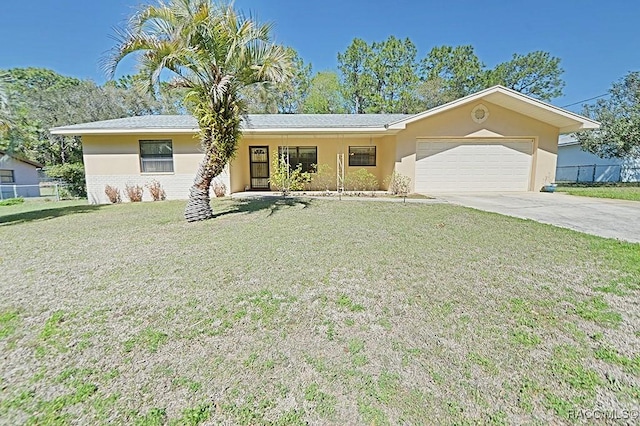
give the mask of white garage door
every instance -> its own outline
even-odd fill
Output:
[[[415,186],[417,192],[425,193],[434,192],[497,191],[528,191],[532,160],[532,141],[505,141],[475,140],[471,141],[417,141],[417,148]]]

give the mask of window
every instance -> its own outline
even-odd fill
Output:
[[[172,140],[141,140],[140,145],[141,173],[169,173],[174,171],[173,167]]]
[[[349,166],[376,166],[376,146],[369,146],[361,147],[349,146]]]
[[[15,183],[14,171],[12,170],[0,170],[0,184],[7,183]]]
[[[301,164],[302,172],[314,172],[317,164],[317,147],[278,147],[278,154],[281,158],[283,154],[288,157],[289,164],[294,168]]]

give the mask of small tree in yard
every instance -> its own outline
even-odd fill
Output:
[[[277,188],[284,196],[288,195],[291,191],[298,191],[304,189],[305,185],[311,181],[311,174],[306,172],[302,172],[302,165],[298,164],[296,168],[292,168],[285,153],[280,156],[275,155],[272,164],[272,169],[271,176],[269,179],[269,183]]]

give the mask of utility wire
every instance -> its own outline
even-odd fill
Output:
[[[590,98],[586,99],[573,103],[560,107],[561,108],[565,108],[567,107],[576,105],[585,102],[611,95],[609,93],[605,93],[605,94],[600,95]]]

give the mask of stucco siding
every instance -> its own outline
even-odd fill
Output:
[[[250,187],[250,170],[249,147],[267,146],[269,151],[270,167],[274,157],[278,152],[278,147],[282,146],[297,147],[295,146],[317,147],[317,160],[319,165],[328,165],[333,177],[337,172],[337,153],[344,153],[345,163],[345,175],[363,168],[375,176],[381,188],[386,177],[392,173],[394,165],[395,140],[393,136],[379,137],[338,135],[317,137],[301,135],[284,135],[269,137],[255,137],[247,136],[243,137],[239,145],[238,152],[230,167],[231,192],[240,192]],[[348,154],[350,147],[376,146],[376,166],[349,166]],[[337,182],[333,181],[331,189],[335,190]]]
[[[478,102],[464,105],[429,118],[409,124],[406,129],[397,135],[396,150],[396,170],[400,173],[411,177],[415,176],[416,152],[416,143],[418,139],[440,141],[449,139],[488,140],[529,140],[533,141],[532,173],[529,190],[537,190],[545,184],[554,180],[556,165],[558,132],[557,128],[486,101]],[[489,117],[482,123],[475,122],[471,116],[473,109],[482,103],[489,111]],[[415,188],[412,181],[412,190]]]
[[[156,135],[83,135],[83,157],[85,166],[88,201],[95,204],[103,204],[109,202],[104,191],[106,185],[117,187],[122,193],[123,201],[127,201],[124,191],[126,185],[139,185],[143,186],[154,180],[159,181],[167,195],[167,199],[187,199],[189,195],[189,189],[193,182],[198,165],[203,155],[200,149],[198,140],[192,135]],[[173,149],[173,165],[174,171],[170,173],[141,173],[140,148],[140,140],[159,140],[161,139],[171,139]],[[225,184],[228,193],[230,187],[229,174],[226,170],[217,179]],[[152,200],[147,188],[145,188],[143,200]]]

